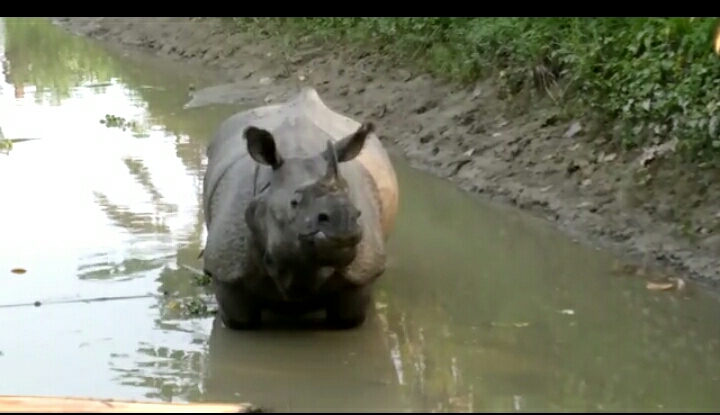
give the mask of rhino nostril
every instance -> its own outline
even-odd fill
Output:
[[[324,213],[320,213],[318,216],[318,222],[320,223],[324,223],[329,222],[330,219],[328,214]]]
[[[266,267],[270,267],[274,265],[274,261],[273,260],[268,253],[265,253],[263,256],[263,262]]]

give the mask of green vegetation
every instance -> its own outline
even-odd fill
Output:
[[[106,114],[104,118],[100,120],[100,124],[105,124],[109,128],[120,128],[125,131],[129,128],[134,128],[139,124],[135,121],[128,121],[124,118],[110,114]]]
[[[210,285],[212,281],[210,277],[208,275],[204,274],[200,275],[194,274],[192,278],[195,284],[200,287],[205,287]]]
[[[126,132],[129,128],[132,132],[134,137],[139,138],[145,138],[149,137],[148,131],[149,127],[137,121],[127,120],[125,118],[110,114],[106,114],[104,118],[99,121],[100,123],[105,125],[109,128],[118,128]]]
[[[576,108],[592,112],[608,125],[616,125],[612,139],[627,148],[678,137],[680,153],[690,160],[717,161],[720,157],[719,119],[720,113],[720,58],[713,53],[712,38],[717,18],[270,18],[236,18],[232,21],[242,30],[256,30],[261,33],[282,38],[286,45],[319,41],[335,44],[340,40],[374,51],[398,63],[419,65],[430,72],[461,82],[471,82],[500,73],[513,95],[529,85],[544,92],[565,109]]]
[[[216,314],[217,310],[213,308],[209,308],[206,301],[200,298],[187,297],[189,298],[181,298],[167,301],[165,308],[173,312],[174,317],[188,318],[207,317]]]
[[[11,140],[0,138],[0,154],[9,154],[10,150],[12,150],[13,144]]]

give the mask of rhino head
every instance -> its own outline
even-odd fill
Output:
[[[348,266],[356,257],[358,245],[364,235],[358,220],[362,212],[352,201],[348,183],[340,173],[339,164],[352,160],[359,155],[369,134],[374,131],[373,123],[366,123],[353,133],[334,143],[329,139],[325,151],[306,158],[285,158],[278,152],[274,137],[269,131],[252,126],[245,129],[244,134],[250,156],[257,162],[272,167],[269,187],[252,201],[245,213],[245,219],[252,234],[253,242],[262,254],[263,267],[274,281],[283,298],[310,296],[336,270]]]

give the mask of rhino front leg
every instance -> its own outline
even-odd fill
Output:
[[[326,308],[326,317],[329,327],[336,329],[351,329],[362,325],[366,320],[372,296],[372,283],[359,286],[355,285],[347,285],[331,295]]]
[[[248,330],[257,329],[261,326],[262,320],[262,307],[258,300],[249,292],[242,282],[233,282],[235,283],[222,282],[215,280],[216,293],[215,293],[218,305],[218,315],[226,327],[233,330]]]

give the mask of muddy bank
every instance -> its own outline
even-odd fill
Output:
[[[56,22],[76,33],[103,40],[116,47],[144,50],[172,59],[218,71],[218,84],[232,80],[239,89],[267,86],[263,101],[281,100],[304,85],[313,85],[331,107],[357,119],[373,118],[388,149],[408,158],[414,166],[451,180],[467,191],[543,216],[578,240],[613,249],[637,265],[666,267],[717,288],[720,275],[720,190],[710,176],[693,173],[660,159],[641,169],[642,153],[621,153],[589,144],[591,128],[581,120],[562,121],[553,107],[529,104],[523,99],[505,100],[497,83],[491,80],[469,89],[448,85],[408,68],[390,68],[380,63],[376,56],[348,48],[289,50],[278,41],[229,32],[218,20],[178,18],[53,18]]]

